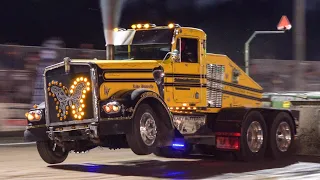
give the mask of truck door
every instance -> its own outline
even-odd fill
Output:
[[[173,65],[173,75],[174,87],[173,91],[174,101],[177,103],[184,103],[195,104],[200,102],[201,98],[201,90],[200,67],[200,57],[199,48],[200,44],[198,39],[194,38],[181,37],[177,39],[177,49],[180,53],[180,62],[175,62]]]

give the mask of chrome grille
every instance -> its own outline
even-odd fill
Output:
[[[206,74],[207,80],[207,101],[208,107],[221,107],[222,105],[222,92],[223,86],[221,82],[223,81],[224,77],[224,66],[220,65],[211,64],[207,64],[207,76]]]

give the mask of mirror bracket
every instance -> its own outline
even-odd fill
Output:
[[[175,49],[171,54],[173,61],[176,62],[180,63],[181,62],[180,55],[179,57],[180,52],[179,51]]]

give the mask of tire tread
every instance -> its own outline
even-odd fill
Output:
[[[38,141],[37,144],[37,149],[40,156],[46,163],[51,164],[56,164],[64,162],[68,156],[68,153],[61,157],[56,156],[53,152],[49,147],[49,142],[47,141]]]

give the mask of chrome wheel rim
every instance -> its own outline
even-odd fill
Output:
[[[282,122],[278,125],[276,133],[276,142],[278,149],[282,152],[286,152],[288,149],[291,143],[292,138],[291,137],[291,130],[289,124],[286,122]]]
[[[157,128],[156,123],[153,117],[149,112],[145,112],[141,117],[140,122],[140,131],[141,137],[143,141],[147,146],[151,146],[155,142],[157,133]]]
[[[255,153],[259,151],[260,150],[263,143],[263,132],[262,127],[260,123],[256,121],[253,121],[248,128],[247,133],[247,143],[250,150],[250,151]]]

